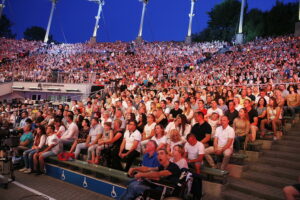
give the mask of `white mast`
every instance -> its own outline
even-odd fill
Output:
[[[49,19],[46,32],[44,40],[45,43],[47,43],[49,38],[48,39],[49,35],[50,29],[52,21],[54,11],[57,1],[58,0],[51,0],[52,2],[52,6]]]

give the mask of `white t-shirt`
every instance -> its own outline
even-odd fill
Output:
[[[78,137],[79,131],[78,127],[75,122],[71,122],[73,123],[69,124],[68,128],[64,133],[61,138],[62,139],[72,139],[70,138],[77,139]]]
[[[125,134],[124,132],[124,138],[126,142],[125,146],[125,150],[130,150],[132,148],[134,141],[138,141],[139,143],[137,149],[136,147],[136,151],[140,152],[141,147],[140,149],[141,133],[137,130],[136,130],[132,133],[130,134],[129,130],[126,130]]]
[[[146,137],[149,137],[150,136],[153,129],[155,128],[156,124],[155,122],[150,125],[146,124],[144,128],[144,130]]]
[[[176,164],[177,164],[177,165],[181,170],[183,168],[188,169],[188,165],[186,159],[183,158],[176,162],[175,163],[174,158],[171,158],[170,161]]]
[[[165,136],[162,137],[158,139],[157,140],[156,136],[154,136],[150,139],[153,140],[157,143],[157,147],[158,146],[161,144],[167,144],[167,137]]]
[[[223,112],[220,108],[216,108],[215,111],[213,108],[209,108],[207,111],[207,115],[209,115],[209,116],[213,114],[211,113],[217,113],[220,115],[218,116],[223,116]]]
[[[201,142],[197,141],[197,142],[194,146],[190,145],[187,141],[184,147],[185,151],[188,155],[188,159],[191,160],[197,159],[199,155],[204,154],[205,154],[205,148],[203,144]]]
[[[51,151],[57,155],[58,154],[60,150],[59,139],[56,134],[52,134],[52,135],[47,137],[46,144],[47,146],[56,145],[49,151]]]
[[[222,126],[216,128],[215,137],[216,138],[218,138],[218,147],[224,147],[227,143],[228,139],[232,138],[233,140],[235,136],[235,134],[234,129],[228,125],[224,130]],[[233,148],[233,141],[232,143],[230,148]]]
[[[94,127],[91,126],[89,133],[89,136],[91,136],[91,141],[90,141],[91,143],[94,142],[97,137],[97,135],[102,134],[103,132],[103,126],[102,128],[101,124],[98,124]]]

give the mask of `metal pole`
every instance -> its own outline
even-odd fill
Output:
[[[0,20],[1,20],[4,7],[5,7],[5,0],[2,0],[2,3],[0,5]]]
[[[239,28],[238,32],[240,35],[243,31],[243,22],[244,14],[245,0],[242,0],[241,6],[240,19],[239,24]]]
[[[93,36],[94,37],[96,38],[97,35],[97,31],[99,27],[99,24],[98,26],[100,19],[100,15],[102,11],[102,6],[104,5],[104,1],[98,1],[100,2],[96,2],[99,4],[97,16],[95,17],[96,21],[94,29]]]
[[[52,6],[49,19],[46,32],[44,40],[45,43],[49,42],[48,41],[49,34],[52,20],[55,7],[57,0],[52,0]]]
[[[187,36],[190,37],[192,32],[192,19],[194,15],[194,5],[196,0],[191,0],[191,7],[189,17],[189,23],[188,32]]]
[[[299,8],[298,19],[300,22],[300,0],[299,1]]]
[[[145,13],[146,9],[146,7],[147,3],[149,2],[144,0],[143,3],[142,16],[141,17],[140,26],[139,30],[138,37],[142,37],[143,28],[144,18]]]

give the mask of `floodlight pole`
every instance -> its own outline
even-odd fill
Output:
[[[95,16],[96,21],[94,29],[93,36],[94,37],[96,38],[97,34],[97,31],[99,27],[100,16],[102,11],[102,6],[104,6],[104,2],[105,4],[104,0],[101,0],[97,1],[99,7],[98,8],[98,12],[96,18]]]
[[[191,6],[189,16],[189,23],[187,36],[185,41],[188,45],[189,44],[192,42],[191,36],[192,32],[192,20],[194,16],[194,7],[196,0],[191,0]]]
[[[140,24],[138,36],[136,40],[138,41],[142,41],[143,26],[144,22],[144,18],[146,10],[146,7],[149,1],[150,0],[141,0],[139,1],[143,2],[142,14]]]
[[[244,17],[245,3],[246,0],[242,0],[241,7],[240,16],[239,25],[238,34],[236,34],[236,43],[238,44],[242,44],[243,42],[243,21]]]
[[[5,0],[2,0],[2,3],[0,5],[0,21],[2,17],[2,13],[5,6]]]
[[[52,21],[54,11],[57,1],[58,0],[51,0],[52,2],[52,6],[49,19],[46,32],[44,40],[44,43],[47,43],[49,38],[48,39],[49,35],[50,29]]]

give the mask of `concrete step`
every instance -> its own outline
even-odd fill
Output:
[[[299,170],[300,168],[300,162],[290,161],[284,159],[274,158],[264,157],[257,162],[261,163],[270,164],[271,166],[282,167],[286,168],[291,169]]]
[[[282,189],[275,187],[263,184],[248,180],[242,179],[229,178],[229,188],[236,190],[242,193],[250,194],[253,196],[264,199],[273,200],[283,200],[284,198],[282,191]]]
[[[298,153],[299,155],[300,151],[300,148],[293,147],[282,145],[277,144],[273,144],[271,149],[275,151],[282,152]]]
[[[264,159],[266,157],[276,158],[285,159],[291,161],[295,161],[300,162],[300,157],[298,153],[283,152],[271,150],[264,150],[263,153],[263,157],[260,159]]]
[[[283,188],[284,186],[293,184],[298,181],[296,180],[298,179],[292,180],[294,179],[289,179],[275,176],[268,174],[260,172],[250,171],[248,171],[243,173],[242,178],[245,179],[260,183],[272,186],[274,187]]]
[[[300,175],[300,170],[291,169],[280,167],[275,167],[267,164],[257,163],[253,163],[249,165],[249,170],[250,170],[263,173],[269,174],[275,176],[291,179],[297,180],[299,173]]]
[[[237,191],[238,190],[227,189],[226,191],[222,193],[222,196],[224,200],[264,200],[263,198],[255,197],[257,196],[252,196],[252,195]],[[204,198],[205,200],[205,197]]]
[[[288,140],[284,139],[282,140],[274,141],[274,144],[282,145],[286,146],[295,147],[300,147],[300,140],[298,141],[292,140]]]

